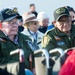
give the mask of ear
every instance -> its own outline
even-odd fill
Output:
[[[56,28],[56,21],[53,21],[52,23]]]
[[[0,21],[0,29],[2,29],[2,23]]]

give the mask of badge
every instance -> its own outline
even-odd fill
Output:
[[[62,42],[59,42],[56,44],[60,46],[65,44],[65,43],[61,41]]]
[[[56,13],[59,14],[63,13],[67,10],[63,8],[60,8],[56,10]]]
[[[56,40],[61,40],[61,38],[57,36],[54,36]]]
[[[49,41],[49,37],[48,36],[44,36],[43,40],[43,44],[46,45],[47,45],[47,44]]]

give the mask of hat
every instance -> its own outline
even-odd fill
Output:
[[[37,17],[38,21],[41,21],[45,19],[49,18],[47,14],[45,12],[41,12],[39,13],[38,13]]]
[[[74,13],[74,9],[73,8],[69,6],[65,6],[66,9],[67,7],[68,11],[73,11]]]
[[[70,16],[68,9],[64,7],[61,7],[57,9],[54,11],[54,19],[58,21],[60,18],[61,17],[65,15],[68,16]]]
[[[13,10],[17,16],[16,18],[18,19],[22,19],[22,16],[17,12],[19,11],[15,11]]]
[[[23,24],[33,21],[38,21],[35,15],[33,14],[23,14],[22,19],[23,17]]]
[[[19,19],[22,19],[22,17],[18,12],[16,13],[17,17],[15,18]]]
[[[17,14],[11,9],[7,8],[0,11],[0,22],[7,21],[13,20],[12,19],[17,17]]]

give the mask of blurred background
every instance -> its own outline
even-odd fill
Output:
[[[10,7],[10,8],[17,7],[19,12],[21,15],[25,12],[29,11],[29,5],[32,3],[34,3],[36,7],[36,10],[38,13],[43,11],[47,13],[50,19],[50,24],[52,22],[54,18],[53,19],[53,14],[54,10],[62,6],[70,6],[74,8],[75,10],[75,0],[0,0],[0,10],[7,7],[7,8]]]

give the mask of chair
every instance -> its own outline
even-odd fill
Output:
[[[36,75],[51,75],[52,71],[52,69],[49,64],[50,64],[50,60],[49,62],[50,57],[48,51],[45,49],[40,49],[35,51],[34,50],[35,60],[35,65]],[[53,63],[54,63],[54,62],[53,61]]]

